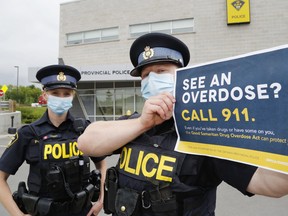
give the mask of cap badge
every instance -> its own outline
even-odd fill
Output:
[[[144,48],[143,57],[145,60],[150,58],[154,56],[154,50],[148,46],[147,46]]]
[[[57,80],[60,81],[65,81],[66,80],[66,76],[65,76],[64,72],[59,72],[59,74],[57,76]]]

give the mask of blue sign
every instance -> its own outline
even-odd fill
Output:
[[[193,154],[205,155],[237,161],[283,172],[288,174],[288,45],[286,45],[244,55],[177,70],[175,91],[176,101],[174,113],[178,135],[178,142],[175,149],[177,151]]]

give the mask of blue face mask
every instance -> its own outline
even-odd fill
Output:
[[[148,76],[141,81],[141,89],[142,97],[146,99],[147,99],[152,96],[154,96],[166,91],[167,92],[169,92],[173,94],[174,88],[174,75],[173,75],[169,73],[160,73],[150,72]]]
[[[54,113],[58,115],[61,115],[68,111],[72,106],[72,104],[73,96],[69,97],[58,97],[50,95],[48,95],[47,105],[51,110]]]

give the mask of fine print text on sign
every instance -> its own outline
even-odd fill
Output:
[[[288,173],[288,63],[288,44],[261,51],[226,59],[216,61],[177,70],[176,77],[174,117],[179,140],[174,150],[191,154],[206,155],[241,162],[266,168],[281,172]]]

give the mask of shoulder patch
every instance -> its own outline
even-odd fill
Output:
[[[7,148],[11,147],[18,139],[18,132],[17,132],[9,139],[11,139],[7,146]]]

